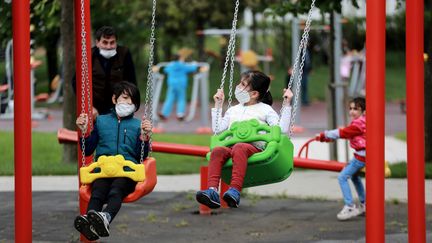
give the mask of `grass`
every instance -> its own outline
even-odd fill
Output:
[[[399,132],[401,133],[397,133],[395,136],[396,138],[400,140],[405,141],[407,140],[407,137],[406,132]]]
[[[32,167],[33,175],[75,175],[77,170],[76,162],[70,163],[62,163],[62,145],[58,144],[56,134],[54,133],[33,132],[32,137],[32,144],[33,148],[32,157]],[[200,166],[207,164],[206,159],[198,157],[167,154],[155,153],[152,155],[157,158],[157,168],[158,174],[178,174],[199,173]],[[0,132],[0,153],[2,154],[0,162],[0,175],[14,175],[14,163],[13,159],[14,155],[14,138],[12,132]],[[181,143],[199,145],[208,145],[210,140],[209,135],[194,135],[196,134],[180,135],[165,134],[161,135],[157,134],[153,137],[156,141],[160,141],[176,143]]]
[[[33,148],[32,157],[32,167],[33,175],[75,175],[77,170],[76,162],[70,163],[62,163],[62,145],[58,144],[56,134],[54,133],[32,132],[32,144]],[[152,153],[157,160],[157,170],[159,175],[189,174],[194,173],[199,173],[200,166],[207,165],[207,161],[203,158],[192,156],[174,155],[174,154]],[[0,175],[14,175],[13,149],[14,145],[14,138],[12,132],[0,132],[0,153],[2,156],[2,160],[0,160]],[[154,134],[154,141],[209,146],[210,135],[184,134]],[[390,168],[392,172],[391,178],[406,178],[406,163],[402,162],[395,164],[390,164]],[[432,179],[432,163],[426,163],[425,168],[425,175],[427,179]]]
[[[406,162],[400,162],[402,163],[391,164],[389,165],[391,170],[391,178],[406,178],[407,176],[407,166]],[[428,179],[432,179],[432,162],[430,162],[425,164],[425,178]]]

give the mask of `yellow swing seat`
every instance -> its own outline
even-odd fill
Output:
[[[133,161],[125,160],[122,155],[109,156],[101,155],[97,161],[92,163],[87,166],[80,168],[80,180],[82,184],[90,184],[95,180],[99,178],[127,177],[137,182],[141,182],[145,180],[145,168],[144,164],[135,164]]]

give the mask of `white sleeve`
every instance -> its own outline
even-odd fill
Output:
[[[326,130],[324,133],[326,138],[333,139],[333,140],[338,139],[340,138],[340,134],[339,129],[335,129],[331,130]]]
[[[218,133],[219,133],[229,128],[229,120],[231,108],[226,111],[224,116],[222,118],[222,109],[220,108],[213,108],[211,109],[212,123],[212,128],[213,132]],[[217,130],[216,129],[216,125],[218,125]]]
[[[279,125],[281,128],[282,133],[288,133],[290,128],[291,114],[291,106],[286,106],[282,108],[281,115],[280,123]]]
[[[270,126],[274,126],[279,125],[279,116],[275,110],[269,106],[268,105],[268,109],[266,117],[266,123]]]

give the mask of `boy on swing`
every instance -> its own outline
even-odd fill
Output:
[[[133,117],[134,113],[139,109],[140,103],[140,94],[138,88],[130,82],[122,81],[113,87],[112,103],[116,106],[107,114],[97,116],[91,134],[85,138],[85,155],[89,156],[96,150],[95,161],[102,155],[111,156],[121,154],[125,159],[140,164],[142,143],[144,143],[144,152],[143,159],[147,157],[149,148],[148,139],[146,135],[151,131],[152,125],[150,121],[144,118],[141,121]],[[109,236],[109,225],[120,210],[123,199],[135,190],[136,182],[129,178],[121,177],[115,178],[100,178],[95,180],[92,184],[92,188],[91,197],[87,209],[87,214],[77,216],[74,222],[74,227],[90,241]],[[88,124],[88,115],[83,113],[76,119],[76,124],[83,132],[87,130]],[[107,204],[105,208],[103,210],[103,204]]]

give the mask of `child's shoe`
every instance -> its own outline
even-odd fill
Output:
[[[223,196],[224,201],[227,203],[230,208],[238,208],[238,207],[240,203],[240,192],[236,189],[231,187],[231,188],[227,189],[229,190],[225,192]]]
[[[86,215],[81,215],[77,216],[74,222],[74,226],[77,231],[78,231],[83,235],[90,241],[95,241],[99,239],[99,237],[94,228],[90,223]]]
[[[89,221],[94,228],[97,234],[101,237],[108,237],[109,235],[109,220],[105,212],[96,212],[95,210],[91,210],[88,212],[88,216],[87,216]]]
[[[196,195],[196,200],[200,203],[205,205],[212,209],[215,209],[220,207],[220,200],[219,195],[217,191],[213,189],[209,189],[205,190],[202,190],[197,192]]]
[[[337,215],[338,220],[344,221],[354,217],[358,216],[359,214],[360,213],[358,208],[354,205],[351,206],[345,205],[343,208]]]

